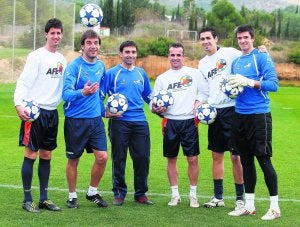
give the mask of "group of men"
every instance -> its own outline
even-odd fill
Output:
[[[253,47],[254,32],[250,25],[239,26],[235,32],[241,51],[231,48],[221,48],[217,46],[218,38],[214,29],[206,27],[200,31],[200,42],[207,56],[200,60],[198,69],[184,66],[184,46],[178,42],[169,46],[168,57],[171,68],[157,77],[152,92],[147,74],[143,69],[135,65],[138,49],[134,41],[125,41],[120,45],[119,52],[121,63],[108,70],[98,56],[102,40],[97,33],[89,29],[81,35],[82,54],[67,65],[65,58],[57,51],[63,35],[63,27],[60,20],[53,18],[48,21],[45,27],[46,45],[29,54],[24,69],[17,82],[14,98],[15,107],[22,122],[20,131],[19,144],[26,147],[21,171],[24,194],[23,209],[36,213],[43,209],[54,211],[61,211],[59,207],[48,198],[47,190],[50,173],[50,164],[52,152],[57,146],[56,140],[58,128],[58,114],[56,109],[62,96],[64,103],[64,133],[67,161],[66,174],[69,190],[67,204],[68,208],[77,208],[79,203],[76,191],[77,169],[80,158],[84,151],[94,154],[95,160],[91,170],[90,182],[85,198],[101,207],[108,207],[107,203],[98,191],[98,187],[105,170],[108,157],[105,129],[102,117],[108,117],[108,133],[111,144],[113,191],[114,196],[113,205],[122,206],[128,191],[125,179],[125,169],[128,149],[133,162],[134,178],[134,199],[137,203],[153,205],[146,195],[148,188],[148,178],[150,159],[150,138],[149,127],[143,108],[144,102],[149,104],[152,112],[162,117],[163,147],[163,155],[167,160],[167,172],[172,194],[169,206],[177,206],[181,201],[178,185],[177,159],[180,145],[188,162],[188,174],[190,186],[189,203],[190,207],[199,207],[197,196],[197,188],[199,172],[198,156],[200,152],[199,145],[198,122],[195,116],[197,108],[201,103],[209,103],[217,108],[217,120],[208,127],[208,149],[212,151],[214,195],[204,206],[209,208],[226,206],[223,200],[224,152],[230,150],[236,191],[236,208],[227,214],[232,216],[255,215],[254,194],[256,179],[254,157],[256,157],[264,174],[266,184],[270,194],[270,209],[261,219],[272,220],[280,217],[281,213],[278,204],[278,189],[276,173],[271,163],[272,149],[271,141],[272,123],[269,105],[268,91],[277,91],[278,81],[273,63],[267,53],[262,53]],[[123,115],[110,113],[104,106],[105,96],[120,93],[126,96],[128,103],[128,110]],[[174,97],[174,104],[171,108],[160,107],[156,108],[151,101],[152,94],[162,89],[170,89]],[[220,81],[226,77],[232,86],[244,86],[244,92],[233,101],[219,90]],[[40,197],[38,206],[34,203],[31,194],[31,186],[33,171],[33,165],[39,153],[38,173],[40,184]],[[36,121],[30,123],[28,114],[21,104],[23,99],[32,99],[39,103],[42,113]],[[181,82],[181,86],[171,87]],[[245,203],[243,196],[245,190]]]

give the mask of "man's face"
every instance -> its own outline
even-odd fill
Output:
[[[46,39],[47,44],[51,47],[57,48],[59,45],[61,41],[63,36],[62,32],[60,28],[52,28],[54,27],[50,28],[49,32],[47,33],[45,33]]]
[[[99,52],[100,48],[99,39],[95,37],[96,38],[89,38],[85,39],[84,45],[81,46],[83,54],[84,57],[88,60],[93,60],[98,57],[97,56]]]
[[[206,31],[208,32],[202,32],[200,35],[200,43],[207,55],[211,55],[215,53],[217,50],[217,45],[218,39],[216,36],[215,39],[210,31]]]
[[[120,57],[121,57],[122,61],[126,66],[130,66],[134,65],[137,57],[137,50],[135,46],[126,46],[128,47],[124,47],[122,52],[119,53]]]
[[[184,57],[183,49],[181,47],[175,48],[176,47],[172,47],[169,49],[169,53],[168,58],[171,65],[171,68],[175,70],[181,69],[183,65]]]
[[[237,33],[237,38],[238,44],[240,48],[243,53],[250,53],[252,51],[253,47],[254,39],[255,41],[254,36],[252,39],[250,34],[248,31],[246,32]]]

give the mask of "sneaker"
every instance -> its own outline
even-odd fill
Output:
[[[113,201],[113,205],[115,206],[119,206],[123,205],[124,201],[124,199],[119,198],[115,198]]]
[[[181,204],[181,197],[179,196],[174,196],[174,198],[173,196],[168,204],[170,206],[175,206],[179,204],[180,202]]]
[[[281,213],[280,210],[269,209],[267,213],[260,219],[265,220],[273,220],[281,217]]]
[[[203,204],[204,207],[209,208],[224,207],[225,205],[224,201],[222,200],[224,199],[218,199],[214,197],[211,197],[210,201],[206,203]]]
[[[234,210],[234,211],[229,212],[228,215],[234,216],[235,215],[231,215],[231,213],[242,209],[244,208],[244,201],[240,200],[237,200],[236,202],[236,206]]]
[[[52,211],[61,211],[61,208],[60,208],[56,205],[50,200],[42,200],[44,201],[40,201],[39,204],[39,208],[42,209],[46,209]]]
[[[197,197],[189,196],[190,207],[194,208],[198,208],[199,206],[198,200]]]
[[[108,206],[107,202],[103,200],[102,196],[98,193],[97,194],[90,196],[86,194],[86,199],[97,204],[100,207],[108,207]]]
[[[40,211],[37,205],[32,201],[25,201],[27,202],[23,202],[22,207],[23,209],[29,212],[34,213],[39,213]]]
[[[78,208],[79,204],[78,203],[78,199],[76,198],[72,198],[71,200],[69,199],[67,200],[67,204],[68,208]]]
[[[137,199],[134,200],[138,203],[148,205],[154,205],[154,203],[146,197],[141,197]]]
[[[256,211],[254,210],[250,210],[244,207],[240,208],[242,209],[236,209],[228,213],[229,216],[237,216],[252,215],[256,215]]]

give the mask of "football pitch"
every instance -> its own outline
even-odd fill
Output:
[[[133,177],[131,157],[127,156],[126,179],[129,192],[122,207],[112,206],[113,196],[112,191],[111,160],[109,159],[104,176],[98,188],[109,204],[109,208],[99,208],[94,204],[86,201],[85,194],[89,184],[90,170],[94,159],[92,155],[84,154],[79,162],[77,187],[79,204],[79,209],[67,209],[66,202],[68,194],[65,172],[66,161],[63,133],[63,117],[62,106],[59,107],[60,121],[58,139],[58,148],[54,151],[51,166],[51,173],[49,185],[49,198],[62,208],[62,212],[52,212],[43,210],[38,214],[27,213],[21,208],[23,197],[22,184],[20,172],[25,148],[18,147],[18,137],[20,121],[13,106],[13,92],[16,84],[0,84],[0,205],[0,226],[300,226],[299,216],[300,208],[300,155],[298,154],[300,145],[300,87],[280,87],[278,92],[270,93],[273,122],[273,156],[272,161],[277,172],[279,185],[279,195],[282,218],[272,221],[263,221],[259,218],[269,209],[269,197],[262,173],[258,165],[255,205],[257,212],[256,216],[230,217],[226,214],[235,207],[234,186],[228,151],[225,156],[224,199],[226,206],[221,208],[211,209],[204,208],[202,204],[208,201],[213,192],[213,186],[211,172],[211,152],[207,150],[207,126],[203,125],[199,126],[200,138],[200,147],[201,153],[199,157],[200,169],[198,188],[198,197],[200,204],[200,208],[189,208],[188,201],[189,186],[187,174],[187,162],[181,151],[178,159],[179,181],[179,191],[182,197],[182,203],[175,207],[168,207],[167,204],[170,198],[170,189],[166,173],[166,161],[162,154],[161,119],[150,112],[148,106],[144,106],[150,126],[151,138],[151,155],[149,179],[149,189],[148,196],[155,204],[151,206],[136,204],[133,199]],[[34,170],[32,194],[34,201],[38,203],[39,195],[37,169],[38,159],[34,166]]]

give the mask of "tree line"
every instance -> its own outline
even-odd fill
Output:
[[[238,24],[250,23],[261,35],[274,37],[280,39],[295,40],[299,40],[300,34],[300,17],[299,6],[290,6],[283,9],[277,9],[270,13],[265,11],[255,9],[251,10],[244,6],[237,10],[234,5],[227,0],[213,0],[211,3],[211,9],[207,11],[200,7],[197,7],[195,0],[184,0],[182,5],[178,4],[174,9],[168,9],[164,6],[159,4],[158,0],[151,1],[147,0],[99,0],[97,4],[103,9],[103,20],[100,26],[110,27],[112,32],[117,28],[119,32],[121,28],[133,29],[136,23],[142,20],[156,19],[163,20],[171,20],[172,23],[178,23],[185,26],[190,30],[197,31],[203,26],[214,26],[221,37],[227,37]],[[83,3],[77,5],[78,12],[83,4]],[[172,16],[169,18],[165,17],[168,14]]]

